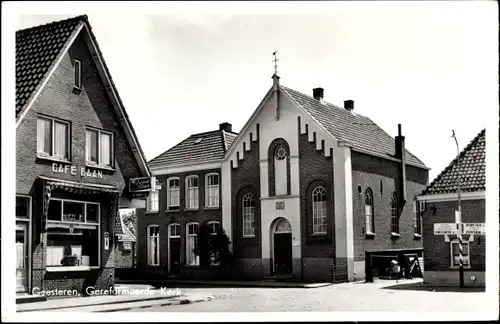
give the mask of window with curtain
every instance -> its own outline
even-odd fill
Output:
[[[194,251],[196,244],[199,228],[199,227],[198,223],[188,223],[186,226],[186,265],[191,266],[199,266],[199,256],[195,255]]]
[[[198,203],[199,199],[198,195],[199,191],[198,184],[198,177],[196,176],[189,176],[187,177],[186,178],[186,208],[189,209],[197,209],[198,207]]]
[[[158,212],[159,210],[159,192],[157,191],[150,191],[147,200],[147,211],[150,212]]]
[[[180,205],[180,183],[179,178],[175,177],[177,178],[169,178],[167,181],[167,209],[178,209]]]
[[[275,195],[286,195],[287,193],[288,182],[287,173],[287,151],[283,145],[278,145],[275,150],[274,155],[274,161],[275,183]]]
[[[251,193],[247,193],[243,196],[242,200],[243,230],[243,236],[251,237],[255,235],[255,230],[254,226],[255,222],[255,204],[254,195]]]
[[[148,235],[148,265],[151,266],[158,266],[160,262],[159,261],[159,247],[160,249],[159,242],[159,226],[157,225],[151,225],[147,227]]]
[[[209,207],[218,207],[219,205],[219,175],[217,174],[210,174],[206,175],[206,206]]]
[[[326,192],[324,188],[318,185],[312,192],[312,201],[313,201],[312,205],[313,227],[313,234],[327,234],[327,224],[326,201]]]
[[[51,118],[39,117],[37,121],[37,154],[44,156],[50,156],[62,159],[69,159],[70,136],[69,133],[69,123]]]
[[[114,152],[113,143],[113,134],[99,130],[87,129],[86,132],[86,162],[90,164],[94,164],[111,167],[113,166],[113,156]]]
[[[398,198],[396,193],[393,193],[393,194],[391,198],[391,206],[390,204],[391,210],[391,232],[395,234],[399,234],[399,228],[398,209]]]
[[[374,214],[373,197],[373,193],[371,189],[372,188],[367,188],[365,192],[365,221],[366,233],[369,234],[373,234],[374,232]]]

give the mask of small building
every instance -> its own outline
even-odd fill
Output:
[[[115,263],[115,225],[119,207],[143,206],[145,199],[136,199],[127,187],[131,178],[150,178],[150,172],[136,135],[111,77],[86,15],[21,30],[16,33],[16,204],[17,292],[39,294],[43,291],[61,290],[84,293],[86,286],[104,290],[114,283]]]
[[[424,276],[424,283],[439,286],[459,286],[459,239],[457,230],[455,214],[458,209],[458,182],[460,178],[461,206],[462,212],[461,219],[462,223],[485,223],[485,184],[486,180],[485,145],[485,129],[483,129],[464,149],[459,155],[459,159],[455,158],[418,197],[420,209],[419,211],[423,220]],[[466,286],[475,285],[485,285],[485,264],[486,246],[485,235],[477,234],[466,234],[462,235],[463,247],[464,282]],[[435,232],[435,226],[439,223],[449,223],[453,228],[440,232]]]
[[[197,276],[198,261],[191,249],[197,238],[199,226],[207,222],[223,227],[231,242],[232,256],[231,277],[241,279],[255,279],[274,278],[295,280],[340,282],[365,279],[365,265],[371,270],[372,261],[365,264],[366,255],[397,257],[411,253],[421,256],[422,247],[420,222],[416,218],[413,201],[428,183],[428,169],[423,162],[405,148],[405,139],[399,124],[397,136],[392,137],[369,118],[354,111],[354,100],[345,100],[343,106],[330,104],[324,98],[324,88],[314,88],[311,96],[281,85],[277,75],[273,75],[273,84],[239,133],[234,133],[228,123],[220,124],[220,130],[193,135],[150,162],[151,171],[162,183],[162,189],[152,199],[153,208],[143,217],[138,214],[138,263],[158,274]]]

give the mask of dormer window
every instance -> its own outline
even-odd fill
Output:
[[[82,85],[81,66],[81,61],[76,59],[74,61],[74,74],[75,78],[74,83],[74,88],[80,90],[82,89]]]

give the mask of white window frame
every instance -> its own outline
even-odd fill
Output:
[[[74,84],[74,88],[81,90],[82,88],[82,64],[81,60],[77,59],[74,59],[74,71],[75,77]],[[78,75],[78,79],[77,77]]]
[[[25,283],[29,291],[31,291],[31,269],[32,253],[28,252],[32,249],[32,228],[31,224],[32,216],[32,196],[20,194],[16,194],[16,198],[19,197],[28,199],[28,208],[27,212],[28,212],[27,218],[22,216],[18,217],[16,209],[16,224],[18,222],[22,224],[26,224],[27,228],[27,240],[25,243],[25,248],[27,248],[28,253],[25,253],[28,257],[26,264],[26,276]]]
[[[255,237],[255,215],[256,203],[255,196],[252,192],[248,192],[241,198],[242,210],[242,225],[243,237],[251,238]],[[253,206],[246,206],[245,201],[253,201]],[[251,227],[246,227],[249,223]],[[246,231],[247,229],[251,229],[251,231]],[[246,218],[252,218],[249,220]]]
[[[147,265],[151,267],[158,267],[160,264],[160,237],[159,232],[160,234],[160,226],[155,224],[152,224],[147,226]],[[156,238],[156,245],[157,263],[153,263],[152,261],[153,261],[151,250],[152,248],[151,244],[151,240],[152,238]],[[152,228],[157,228],[157,232],[153,235],[151,235],[151,231],[149,230]]]
[[[171,177],[167,179],[167,210],[173,209],[178,210],[180,207],[180,178],[178,177]],[[171,193],[174,191],[178,191],[178,200],[177,204],[171,204]],[[177,188],[176,189],[172,189],[170,183],[173,180],[177,180],[178,184]]]
[[[216,223],[219,227],[220,230],[220,222],[216,221],[209,221],[208,223],[207,221],[207,226],[209,229],[210,230],[209,235],[217,235],[217,230],[215,231],[212,230],[214,229],[210,226],[213,224],[215,225]]]
[[[205,175],[205,206],[209,208],[215,208],[219,207],[220,193],[220,177],[218,173],[210,173]],[[216,188],[217,190],[216,189],[217,196],[215,200],[215,204],[210,205],[210,189],[212,188]],[[209,178],[214,176],[217,177],[217,185],[209,185]]]
[[[194,267],[195,267],[200,265],[199,260],[199,256],[198,256],[193,252],[195,260],[195,264],[189,264],[189,260],[188,257],[189,253],[189,248],[188,239],[191,237],[196,237],[194,244],[192,248],[193,250],[196,246],[199,232],[199,223],[195,222],[191,222],[186,224],[186,256],[185,261],[187,266]],[[191,225],[196,225],[198,228],[198,233],[196,234],[190,234],[189,231],[189,226]]]
[[[453,245],[459,245],[459,241],[458,239],[454,239],[450,241],[450,268],[453,269],[458,269],[459,267],[459,263],[455,264],[454,259]],[[469,269],[471,268],[470,261],[470,246],[468,241],[464,240],[462,240],[462,246],[467,246],[467,255],[463,255],[463,260],[464,260],[463,264],[463,268],[465,269]]]
[[[415,197],[413,201],[413,206],[414,226],[414,236],[417,237],[421,237],[422,233],[422,217],[419,209],[420,205]]]
[[[198,210],[199,208],[199,180],[198,176],[194,175],[190,175],[185,178],[185,209],[190,210]],[[194,206],[191,206],[191,200],[189,194],[190,190],[194,190],[196,193],[194,200]],[[196,179],[197,183],[197,186],[189,186],[189,181],[192,179]]]
[[[47,157],[53,158],[61,160],[70,161],[71,159],[71,126],[70,122],[60,119],[46,116],[38,115],[37,118],[37,156],[42,158]],[[38,141],[40,140],[38,137],[38,120],[41,119],[50,122],[51,126],[51,147],[50,154],[42,151],[38,151]],[[55,132],[55,124],[57,123],[66,125],[67,129],[66,148],[67,153],[67,157],[61,157],[55,155],[55,143],[56,139]]]
[[[327,201],[326,193],[326,189],[322,186],[316,186],[312,191],[311,195],[312,203],[312,207],[313,235],[323,235],[327,233],[328,225],[326,221],[325,228],[319,228],[319,219],[323,219],[327,220],[327,212],[326,199]],[[316,195],[320,195],[324,196],[324,200],[320,201],[315,201]],[[320,210],[322,215],[317,215]]]
[[[96,268],[100,268],[101,264],[101,208],[101,204],[94,202],[77,200],[67,199],[54,198],[50,198],[50,201],[61,201],[61,216],[60,220],[51,220],[47,219],[47,223],[51,223],[78,224],[85,224],[89,225],[96,226],[97,235],[98,239],[98,249],[97,266],[89,266],[90,269]],[[64,202],[84,203],[83,211],[84,215],[84,222],[67,221],[63,220],[64,208]],[[87,222],[87,205],[98,205],[97,222]],[[70,268],[74,268],[78,271],[78,268],[88,268],[85,266],[77,266],[73,267],[65,266],[47,266],[47,271],[55,271],[64,270]]]
[[[159,191],[155,190],[149,192],[146,202],[146,212],[151,213],[155,213],[159,212]]]
[[[399,221],[398,216],[399,200],[396,193],[394,191],[391,196],[390,204],[391,220],[391,234],[394,236],[399,236],[400,234]],[[397,226],[397,232],[395,227],[395,226]],[[395,207],[393,206],[394,204],[395,202]]]
[[[86,165],[93,166],[108,168],[114,168],[115,162],[115,151],[114,144],[115,146],[114,137],[114,133],[87,126],[85,130],[85,155]],[[101,160],[100,148],[101,144],[101,134],[109,135],[111,136],[110,153],[111,161],[111,165],[104,164]],[[97,132],[97,162],[90,161],[90,149],[87,145],[87,132]]]
[[[367,235],[371,235],[375,234],[374,225],[374,199],[373,192],[369,186],[365,191],[364,199],[365,213],[365,223],[366,233]],[[367,200],[368,196],[369,196],[371,204],[369,205],[367,204]]]

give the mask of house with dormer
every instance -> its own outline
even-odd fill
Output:
[[[428,169],[423,162],[406,149],[401,125],[395,126],[396,136],[392,137],[367,117],[355,112],[353,100],[345,100],[343,106],[333,105],[325,100],[325,89],[315,88],[310,95],[281,85],[278,75],[273,75],[273,84],[239,133],[230,132],[231,140],[225,143],[223,123],[218,132],[193,135],[150,162],[150,168],[157,178],[164,174],[162,189],[159,193],[159,211],[163,216],[146,217],[148,223],[138,229],[138,243],[147,254],[141,261],[166,277],[174,273],[181,274],[187,277],[195,275],[191,270],[198,266],[191,248],[196,240],[198,224],[209,221],[223,227],[230,239],[233,256],[231,277],[241,279],[287,278],[294,280],[339,282],[363,279],[365,275],[365,260],[367,253],[403,254],[422,250],[421,223],[413,207],[417,196],[428,183]],[[212,173],[217,174],[218,204],[215,211],[210,209],[210,177]]]
[[[71,295],[86,293],[86,288],[105,289],[114,284],[115,254],[117,245],[127,243],[127,238],[117,212],[119,207],[141,207],[145,199],[136,197],[128,185],[131,179],[140,178],[151,179],[151,173],[130,120],[109,72],[87,16],[86,15],[16,31],[16,100],[15,104],[16,126],[16,268],[17,292],[41,295],[55,291],[70,291]],[[120,234],[120,241],[115,235]]]

